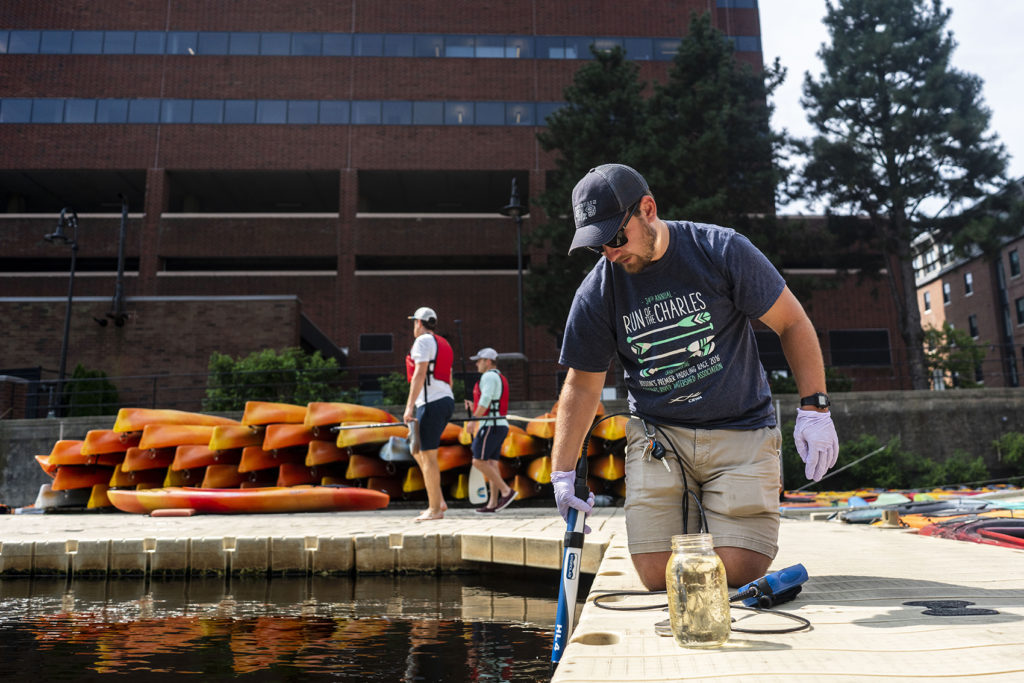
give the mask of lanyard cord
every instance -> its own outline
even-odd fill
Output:
[[[697,494],[689,488],[681,453],[667,432],[658,423],[653,423],[653,430],[649,428],[648,422],[640,417],[652,453],[651,457],[661,460],[670,451],[673,455],[680,469],[684,490],[682,501],[683,532],[687,534],[688,524],[689,503],[691,498],[698,508],[700,519],[700,530],[709,532],[705,511]],[[785,612],[745,606],[731,605],[732,608],[750,612],[771,614],[787,618],[797,622],[797,626],[784,629],[767,630],[763,629],[747,629],[732,627],[733,632],[756,634],[784,634],[805,630],[811,627],[810,621],[801,616]],[[596,607],[616,611],[636,611],[660,609],[667,609],[667,603],[651,605],[627,606],[615,606],[605,603],[607,599],[629,596],[666,594],[666,591],[607,591],[594,596],[593,603]],[[617,416],[635,417],[629,413],[616,413],[606,416],[594,423],[584,440],[580,460],[586,461],[587,446],[594,428],[604,420]],[[756,589],[751,589],[730,597],[730,603],[740,601],[751,597],[756,593]],[[660,435],[668,445],[667,450],[657,442],[656,434]],[[586,466],[582,474],[586,477]],[[663,625],[667,627],[667,622],[655,626]]]

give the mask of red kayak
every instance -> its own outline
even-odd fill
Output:
[[[960,518],[930,524],[918,530],[921,535],[934,536],[1020,549],[1024,549],[1024,519],[1004,518],[980,518],[976,516],[965,516]]]
[[[208,489],[181,487],[135,490],[108,490],[107,494],[112,504],[121,511],[144,514],[163,509],[192,509],[200,513],[230,514],[307,512],[381,509],[390,503],[388,494],[368,489],[340,486],[296,486],[237,489]]]

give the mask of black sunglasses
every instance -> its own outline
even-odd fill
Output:
[[[640,202],[638,200],[633,206],[627,214],[625,219],[613,237],[601,247],[586,247],[591,251],[599,255],[603,255],[603,247],[615,248],[619,248],[627,244],[628,238],[625,233],[625,229],[628,224],[637,210]]]

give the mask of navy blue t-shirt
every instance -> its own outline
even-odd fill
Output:
[[[782,276],[750,241],[731,229],[706,224],[666,221],[670,238],[666,254],[639,273],[631,275],[602,257],[578,288],[569,315],[559,363],[582,371],[605,372],[616,352],[623,367],[631,413],[653,421],[695,428],[755,429],[776,424],[770,392],[750,322],[768,312],[786,286]]]

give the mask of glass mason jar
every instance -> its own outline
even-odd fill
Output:
[[[731,628],[727,582],[724,565],[714,550],[711,534],[698,534],[676,535],[671,538],[672,553],[666,568],[666,584],[671,628],[676,641],[680,646],[688,648],[715,648],[727,641]]]

